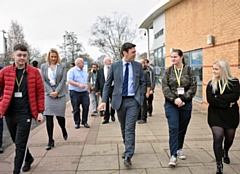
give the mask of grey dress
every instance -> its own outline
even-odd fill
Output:
[[[45,110],[43,114],[45,115],[52,116],[60,116],[64,117],[65,116],[66,100],[66,95],[68,92],[66,86],[66,69],[64,65],[62,64],[57,64],[57,68],[55,78],[55,86],[51,85],[48,74],[49,63],[46,63],[41,66],[42,78],[44,83],[45,93]],[[58,93],[58,97],[56,98],[54,98],[50,97],[50,94],[55,91],[59,92]]]

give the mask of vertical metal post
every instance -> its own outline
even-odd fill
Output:
[[[5,66],[5,65],[7,58],[7,38],[5,37],[5,33],[7,33],[3,30],[1,30],[3,33],[3,48],[4,52],[3,63],[4,68]]]
[[[145,29],[147,30],[147,59],[150,60],[150,42],[149,29]]]

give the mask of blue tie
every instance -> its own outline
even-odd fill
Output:
[[[124,76],[123,87],[122,95],[125,96],[129,95],[128,94],[128,83],[129,69],[128,67],[129,63],[124,64],[126,65],[125,74]]]

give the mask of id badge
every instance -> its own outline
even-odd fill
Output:
[[[22,92],[15,92],[14,95],[14,97],[19,98],[23,97],[22,96]]]
[[[180,88],[177,88],[178,95],[183,95],[184,93],[184,88],[182,87],[178,87]]]

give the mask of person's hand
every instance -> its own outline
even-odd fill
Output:
[[[94,90],[96,88],[93,86],[92,85],[91,90]]]
[[[149,95],[153,94],[153,92],[151,89],[149,94],[151,94]]]
[[[58,92],[53,92],[49,95],[53,98],[56,98],[58,96]]]
[[[178,106],[182,104],[182,100],[179,98],[178,98],[174,100],[174,104],[178,105]]]
[[[99,92],[96,92],[95,95],[98,96],[99,96]]]
[[[185,105],[185,103],[183,102],[179,104],[178,107],[181,107]]]
[[[145,94],[146,98],[149,98],[149,95],[151,94],[147,93]]]
[[[231,102],[230,105],[231,108],[235,103],[236,102]]]
[[[37,121],[40,123],[44,122],[43,121],[43,114],[42,113],[38,113]]]
[[[88,91],[88,94],[90,94],[90,89],[86,90]]]
[[[83,89],[85,88],[85,85],[81,84],[78,85],[78,86]]]
[[[106,103],[101,103],[98,107],[97,109],[99,113],[100,111],[101,110],[106,110]]]

